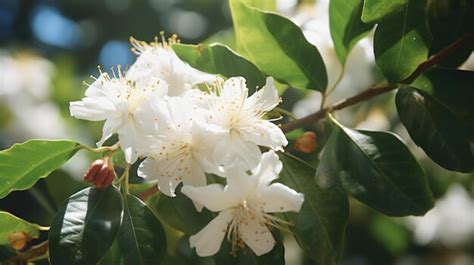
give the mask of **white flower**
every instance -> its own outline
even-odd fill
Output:
[[[184,185],[201,186],[206,185],[206,179],[203,168],[210,167],[210,163],[206,159],[209,155],[214,139],[207,131],[203,115],[200,109],[192,105],[190,101],[186,98],[180,97],[170,97],[167,101],[155,102],[151,102],[137,114],[139,118],[143,112],[147,115],[153,115],[153,119],[156,123],[155,128],[155,132],[146,139],[146,145],[143,150],[143,154],[147,156],[146,160],[140,165],[138,172],[139,176],[151,179],[158,179],[158,184],[160,191],[169,196],[175,196],[175,190],[179,183],[183,182]],[[203,207],[197,207],[199,211]]]
[[[223,86],[218,86],[216,93],[208,98],[209,110],[208,121],[212,124],[219,126],[224,133],[224,138],[218,141],[213,157],[223,165],[228,166],[232,164],[248,169],[254,168],[260,159],[261,153],[257,145],[268,147],[275,150],[283,150],[282,148],[289,143],[281,129],[270,121],[264,119],[265,114],[277,106],[281,102],[271,77],[267,78],[267,81],[264,87],[248,97],[248,90],[244,77],[234,77],[226,80]]]
[[[240,168],[232,168],[226,169],[228,183],[226,188],[219,184],[213,184],[203,187],[183,186],[182,193],[212,211],[221,213],[198,233],[190,237],[190,246],[195,247],[198,256],[209,256],[217,253],[225,236],[232,242],[232,247],[234,252],[245,243],[258,255],[268,253],[275,246],[275,241],[269,229],[273,226],[278,228],[283,221],[268,213],[293,211],[298,212],[301,208],[304,198],[303,194],[297,192],[279,183],[271,183],[278,175],[283,167],[277,156],[272,150],[263,155],[258,167],[254,170],[252,175],[248,175]]]
[[[167,84],[155,75],[146,80],[132,81],[123,77],[119,68],[119,76],[111,78],[107,73],[101,73],[94,83],[89,86],[85,94],[87,96],[80,101],[70,103],[70,114],[76,118],[94,121],[105,120],[102,138],[97,144],[102,145],[106,139],[110,137],[113,133],[118,133],[119,137],[120,145],[125,154],[126,162],[133,163],[139,155],[137,149],[138,143],[141,137],[141,121],[134,116],[147,101],[164,97],[167,92]]]
[[[181,60],[172,49],[170,45],[174,44],[177,40],[175,35],[166,42],[162,34],[162,43],[157,40],[149,44],[132,38],[130,40],[134,48],[135,53],[139,55],[136,61],[127,72],[127,78],[136,81],[142,79],[146,79],[153,75],[158,75],[159,78],[167,82],[169,88],[168,93],[169,96],[178,96],[194,87],[196,85],[202,83],[212,83],[216,81],[216,76],[197,70]]]

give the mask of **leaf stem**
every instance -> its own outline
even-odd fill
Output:
[[[425,61],[426,62],[421,63],[413,73],[398,84],[375,85],[351,97],[347,98],[327,107],[323,107],[319,111],[297,120],[292,121],[282,126],[282,130],[287,133],[311,123],[314,123],[324,118],[327,113],[342,109],[359,103],[398,88],[402,84],[410,84],[418,77],[425,72],[450,56],[455,52],[460,49],[474,44],[474,34],[470,33],[465,35]]]
[[[92,148],[88,146],[84,145],[81,145],[81,147],[92,152],[98,153],[105,152],[112,152],[112,153],[119,149],[120,145],[118,142],[111,146],[104,146],[96,148]]]
[[[341,69],[337,78],[334,84],[322,95],[322,99],[320,107],[320,110],[324,108],[325,102],[327,98],[332,93],[342,80],[344,76],[345,70],[345,65],[341,65]]]
[[[124,173],[123,174],[120,178],[120,179],[125,190],[125,194],[130,194],[129,175],[130,167],[131,165],[127,163],[124,169]]]

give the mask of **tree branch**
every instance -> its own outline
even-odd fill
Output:
[[[282,128],[283,132],[287,133],[304,126],[310,123],[314,123],[324,118],[327,113],[342,109],[354,105],[390,91],[399,87],[399,84],[391,84],[383,86],[374,86],[369,88],[354,96],[347,98],[307,116],[283,125]],[[450,56],[455,52],[460,49],[474,44],[474,34],[467,34],[462,37],[436,54],[432,56],[427,60],[419,65],[415,71],[409,76],[400,82],[400,84],[410,84],[418,77],[425,72]]]
[[[41,243],[32,247],[25,252],[21,253],[16,256],[9,259],[5,261],[4,265],[25,264],[30,260],[37,257],[41,256],[47,253],[48,251],[48,241],[45,241]]]

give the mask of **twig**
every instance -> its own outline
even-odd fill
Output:
[[[25,252],[18,254],[18,255],[7,260],[3,263],[1,264],[10,265],[17,264],[21,264],[25,263],[34,258],[45,255],[47,253],[48,249],[48,241],[45,241],[41,243],[32,247]]]
[[[371,87],[352,97],[340,101],[334,104],[324,108],[314,113],[302,118],[283,125],[282,130],[286,133],[290,132],[298,128],[300,128],[310,123],[314,123],[324,118],[327,113],[342,109],[354,105],[395,89],[399,87],[399,84],[390,84],[388,85]],[[400,82],[402,84],[409,84],[422,74],[448,57],[461,48],[474,44],[474,34],[467,34],[462,37],[436,54],[431,57],[427,60],[419,65],[415,71],[409,76]]]

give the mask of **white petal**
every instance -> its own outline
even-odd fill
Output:
[[[210,256],[216,254],[219,250],[227,230],[228,224],[233,218],[233,210],[227,210],[222,212],[200,231],[196,234],[190,237],[190,246],[196,248],[196,253],[200,256]]]
[[[225,167],[240,167],[243,171],[250,170],[256,167],[261,158],[261,151],[255,143],[248,141],[243,140],[240,136],[236,135],[226,136],[221,134],[221,138],[216,143],[213,154],[213,159],[216,163]]]
[[[281,128],[269,121],[265,120],[259,120],[241,128],[241,132],[246,139],[255,143],[261,146],[265,146],[271,148],[275,150],[283,150],[283,146],[287,146],[288,142]]]
[[[85,97],[80,101],[70,102],[70,115],[79,119],[94,121],[98,121],[106,119],[110,116],[110,113],[116,111],[114,105],[105,97],[89,98]]]
[[[276,107],[279,103],[279,99],[278,92],[274,84],[274,81],[272,77],[267,77],[265,86],[250,96],[247,100],[245,104],[249,107],[259,109],[257,110],[269,111]]]
[[[286,212],[290,211],[299,212],[304,201],[304,195],[280,183],[275,183],[258,191],[259,192],[259,202],[265,212],[269,213],[280,212]]]
[[[242,99],[242,103],[244,102],[243,99],[246,99],[248,95],[248,89],[246,86],[246,82],[245,78],[241,77],[232,77],[225,81],[223,89],[221,92],[220,97],[226,100],[229,100]]]
[[[279,159],[278,155],[274,151],[270,150],[262,155],[262,159],[256,168],[252,172],[252,176],[258,179],[259,186],[265,186],[269,185],[272,181],[278,177],[278,175],[282,169],[282,163]]]
[[[102,146],[105,141],[114,133],[116,133],[118,129],[121,125],[121,121],[120,120],[113,118],[109,118],[111,119],[107,119],[104,124],[102,130],[102,135],[101,139],[97,142],[97,146]]]
[[[165,176],[159,173],[160,171],[161,164],[156,160],[151,157],[146,158],[140,165],[138,171],[138,176],[152,180],[157,179],[158,181],[158,186],[161,192],[166,195],[172,197],[176,196],[175,191],[177,187],[181,181],[176,179]]]
[[[181,192],[191,199],[201,204],[205,207],[212,211],[216,212],[224,210],[232,207],[238,204],[238,194],[237,194],[224,190],[223,186],[219,184],[212,184],[202,187],[183,186]]]
[[[255,217],[251,218],[249,215],[239,226],[240,236],[245,243],[252,249],[257,256],[265,254],[271,251],[275,245],[275,241],[271,233],[264,223],[262,218]]]
[[[202,168],[196,161],[192,160],[191,160],[188,165],[190,169],[189,170],[189,175],[185,172],[183,175],[183,185],[187,186],[191,186],[198,187],[204,186],[207,184],[206,177]],[[197,211],[200,212],[202,211],[203,205],[193,200],[193,202]]]
[[[130,164],[135,162],[138,158],[140,154],[138,150],[139,149],[138,142],[139,136],[137,133],[136,129],[133,124],[127,123],[127,124],[118,130],[119,139],[120,145],[121,148],[124,153],[125,159]]]

